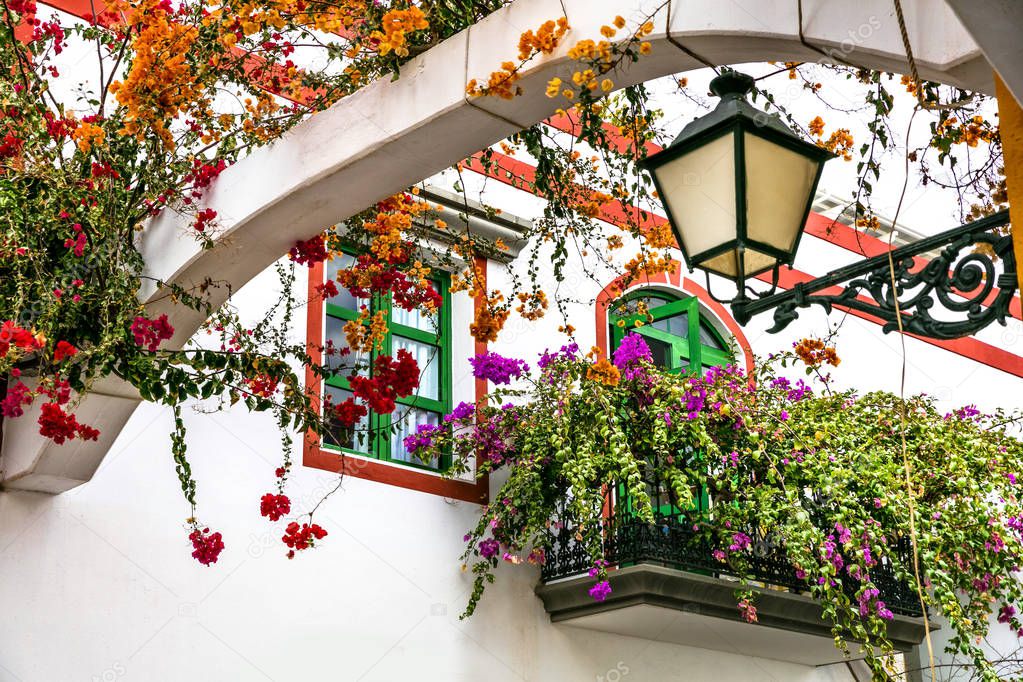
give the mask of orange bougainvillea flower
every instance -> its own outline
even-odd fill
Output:
[[[386,55],[392,52],[399,56],[408,56],[409,52],[407,44],[408,40],[408,34],[418,30],[424,30],[429,28],[429,24],[424,13],[416,5],[404,10],[391,9],[384,15],[382,25],[385,32],[373,31],[370,37],[378,41],[377,49],[381,55]]]
[[[198,29],[175,21],[164,3],[153,0],[142,0],[132,14],[132,27],[136,33],[132,41],[134,58],[124,81],[114,81],[108,89],[125,109],[121,134],[143,139],[147,129],[151,129],[160,139],[166,149],[173,149],[174,141],[168,125],[174,118],[205,98],[206,89],[192,69],[189,57],[199,35]]]
[[[665,254],[652,254],[648,252],[642,252],[626,263],[624,268],[627,281],[637,281],[670,271],[675,267],[670,256]]]
[[[822,341],[818,339],[806,338],[794,344],[794,351],[797,357],[804,362],[807,366],[815,368],[825,364],[833,366],[838,366],[841,362],[834,347],[828,346]]]
[[[854,140],[848,128],[840,128],[836,130],[825,140],[823,138],[825,125],[824,121],[819,115],[809,122],[808,129],[810,134],[818,138],[816,142],[820,146],[837,155],[842,156],[844,160],[849,161],[852,159],[852,151],[854,144]]]
[[[466,91],[470,96],[495,96],[505,99],[512,99],[522,91],[516,84],[521,78],[519,71],[523,63],[538,54],[550,54],[557,46],[560,40],[569,29],[567,18],[562,17],[555,21],[548,21],[541,25],[537,31],[528,30],[520,35],[518,59],[520,63],[509,61],[503,62],[499,71],[492,72],[486,84],[481,86],[475,78],[467,84]],[[552,85],[548,83],[548,96],[555,96],[550,94]]]
[[[531,293],[522,292],[517,295],[520,304],[516,309],[519,314],[525,319],[530,320],[536,320],[542,318],[545,314],[548,307],[548,300],[544,290],[537,290]]]
[[[104,143],[105,133],[103,129],[97,125],[87,122],[83,122],[71,132],[71,137],[76,143],[79,149],[85,154],[89,153],[93,147],[100,146]]]
[[[620,371],[606,358],[602,358],[587,369],[586,379],[610,386],[614,386],[618,384],[620,380]]]
[[[375,349],[382,349],[382,345],[387,333],[387,312],[383,309],[371,315],[369,309],[363,309],[356,320],[350,320],[344,325],[343,330],[348,346],[353,352],[371,352]]]
[[[499,333],[503,328],[509,314],[507,307],[499,306],[505,297],[498,292],[494,292],[494,294],[487,297],[477,308],[474,321],[470,326],[470,332],[476,341],[483,342],[493,342],[497,340]]]

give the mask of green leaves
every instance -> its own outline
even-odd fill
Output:
[[[601,576],[610,530],[608,520],[627,514],[655,524],[697,529],[698,537],[724,556],[722,570],[747,585],[755,581],[751,550],[735,534],[769,535],[777,553],[822,605],[842,650],[851,642],[866,642],[866,660],[879,675],[890,649],[888,608],[903,613],[921,609],[914,594],[919,579],[926,609],[945,618],[952,632],[950,647],[967,652],[983,675],[991,669],[973,640],[984,633],[992,604],[1023,605],[1023,591],[1013,572],[1023,557],[1023,509],[1014,481],[1023,482],[1023,446],[1009,431],[1023,415],[982,415],[970,408],[943,415],[929,396],[901,399],[889,393],[815,393],[777,372],[780,366],[795,370],[791,354],[781,354],[772,362],[759,364],[752,382],[737,369],[714,369],[703,377],[677,376],[644,364],[641,378],[610,385],[589,379],[590,360],[576,356],[553,361],[522,395],[514,420],[503,418],[504,410],[487,406],[482,415],[508,447],[499,464],[487,464],[487,442],[465,433],[457,450],[482,457],[484,470],[508,469],[507,480],[470,534],[463,561],[479,555],[480,542],[495,541],[516,561],[534,550],[557,551],[554,539],[568,532]],[[466,614],[473,612],[498,560],[493,558],[474,564],[478,575]],[[912,559],[910,523],[915,524],[919,575]],[[713,501],[709,509],[701,507],[699,494]],[[491,399],[499,405],[505,398],[499,390]],[[901,583],[902,597],[891,591]]]
[[[196,483],[192,475],[190,465],[186,458],[187,446],[185,441],[186,431],[181,415],[181,409],[179,405],[175,405],[173,409],[174,421],[174,429],[171,435],[173,459],[175,463],[175,470],[181,486],[182,491],[191,508],[193,517],[196,507]]]

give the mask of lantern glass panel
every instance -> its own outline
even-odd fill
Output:
[[[737,254],[735,250],[730,250],[713,257],[695,264],[701,268],[733,279],[738,275]]]
[[[738,258],[738,249],[732,249],[718,255],[695,264],[702,268],[730,278],[735,279],[739,273]],[[743,263],[742,274],[749,275],[772,268],[777,261],[776,256],[760,252],[748,246],[743,255]]]
[[[791,254],[801,230],[805,212],[815,182],[820,161],[747,132],[744,135],[747,206],[747,238],[763,243]]]
[[[765,271],[774,267],[778,260],[777,256],[761,252],[747,245],[744,257],[744,274],[749,275]]]
[[[668,208],[684,243],[682,245],[686,252],[691,257],[735,239],[736,235],[735,195],[736,189],[734,138],[733,134],[726,134],[663,164],[654,171],[657,177],[662,199]]]

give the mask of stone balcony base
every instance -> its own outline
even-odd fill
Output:
[[[543,602],[552,622],[583,628],[659,641],[809,665],[825,665],[847,660],[835,646],[829,623],[822,618],[822,610],[818,602],[804,595],[769,589],[761,589],[755,602],[758,614],[758,624],[742,622],[736,604],[736,582],[652,565],[636,565],[612,572],[609,577],[613,592],[604,602],[596,602],[587,593],[594,579],[584,576],[538,585],[535,591]],[[899,651],[907,651],[921,642],[925,635],[923,619],[897,615],[889,625],[889,636]],[[851,643],[850,652],[853,658],[862,656]]]

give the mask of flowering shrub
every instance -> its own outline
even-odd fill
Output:
[[[282,431],[283,465],[275,479],[276,490],[260,499],[260,512],[274,522],[293,512],[285,490],[293,432],[352,430],[369,408],[385,414],[418,386],[419,369],[410,355],[378,356],[369,374],[354,382],[355,398],[321,413],[302,387],[296,367],[325,378],[332,371],[286,340],[294,309],[293,268],[278,268],[284,293],[263,322],[246,326],[222,300],[229,297],[223,282],[205,280],[187,289],[151,279],[137,244],[148,220],[169,209],[188,217],[191,235],[205,249],[218,244],[217,211],[201,205],[210,186],[235,161],[375,78],[395,74],[406,60],[505,5],[507,0],[472,0],[457,7],[345,0],[313,9],[304,2],[211,4],[189,0],[115,0],[99,4],[99,15],[38,17],[43,6],[28,0],[0,5],[0,21],[17,40],[0,40],[0,298],[0,414],[7,419],[23,418],[30,407],[38,408],[38,433],[59,445],[74,440],[97,440],[101,433],[75,416],[76,403],[100,380],[113,377],[133,386],[144,399],[171,405],[176,415],[170,450],[190,513],[186,523],[196,559],[207,566],[217,561],[224,539],[196,519],[197,490],[188,461],[181,404],[200,399],[272,412]],[[365,210],[345,227],[295,244],[289,254],[294,264],[311,266],[341,254],[342,243],[363,251],[356,264],[323,286],[322,296],[337,295],[340,287],[363,299],[387,293],[396,307],[430,313],[442,303],[412,234],[413,220],[431,207],[411,194],[401,193]],[[172,304],[208,321],[206,331],[220,335],[220,347],[173,344]],[[99,77],[95,82],[63,82],[55,60],[71,43],[97,59],[69,76],[74,79]],[[283,540],[293,554],[326,535],[310,516]],[[303,68],[295,61],[296,45],[312,42],[323,47],[315,68]],[[380,342],[380,325],[358,323],[352,329],[368,346]],[[157,292],[146,304],[138,294],[151,288]],[[350,357],[341,370],[357,369]]]
[[[1017,611],[1023,601],[1023,585],[1013,577],[1023,557],[1023,506],[1016,482],[1023,473],[1023,444],[1007,432],[1023,415],[981,414],[973,407],[943,415],[926,395],[902,400],[888,393],[833,392],[823,376],[813,386],[777,373],[800,362],[792,353],[781,354],[749,374],[735,366],[715,367],[700,375],[674,375],[654,367],[641,336],[627,336],[610,363],[568,346],[540,358],[538,374],[491,393],[492,404],[450,416],[445,427],[423,426],[405,444],[425,461],[449,449],[458,458],[478,457],[480,473],[505,469],[507,480],[466,538],[465,562],[471,563],[476,582],[465,615],[472,613],[500,561],[542,563],[552,548],[552,527],[573,527],[592,564],[590,596],[606,600],[612,590],[601,530],[607,491],[623,486],[633,513],[650,523],[656,518],[646,481],[652,471],[669,488],[671,501],[701,540],[709,543],[722,571],[738,576],[738,616],[753,623],[757,618],[750,563],[755,543],[746,529],[770,529],[795,577],[820,602],[842,648],[852,641],[870,643],[864,653],[876,672],[882,669],[882,654],[893,650],[885,632],[894,615],[872,578],[883,563],[910,585],[920,584],[922,605],[947,620],[952,631],[950,648],[971,654],[979,670],[992,671],[975,641],[985,633],[992,605],[1004,605],[999,619],[1023,634]],[[894,548],[910,537],[910,513],[915,523],[919,570]],[[698,489],[714,501],[709,511],[696,505]],[[619,373],[617,382],[608,381],[609,367]]]

